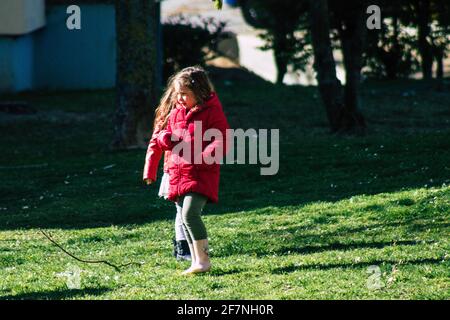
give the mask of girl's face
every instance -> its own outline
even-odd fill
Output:
[[[189,110],[197,104],[197,102],[194,94],[191,90],[186,87],[180,86],[179,84],[175,84],[175,91],[177,102],[181,104]]]

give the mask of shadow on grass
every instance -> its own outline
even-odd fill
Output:
[[[351,227],[342,227],[332,231],[321,232],[316,234],[315,230],[304,233],[297,233],[298,230],[308,229],[308,227],[301,226],[301,228],[289,228],[281,230],[275,230],[269,229],[260,232],[260,237],[254,238],[251,233],[245,232],[236,233],[236,241],[223,244],[215,250],[214,256],[225,257],[240,254],[249,254],[261,257],[272,255],[307,254],[311,254],[328,251],[346,251],[360,249],[381,249],[386,247],[405,246],[412,246],[433,243],[434,241],[399,239],[393,238],[389,241],[356,241],[352,239],[357,233],[359,237],[374,239],[374,237],[379,237],[390,228],[405,228],[410,232],[416,232],[422,230],[433,228],[445,228],[449,225],[442,219],[436,219],[435,222],[423,223],[417,223],[413,218],[400,221],[382,222],[367,224]],[[284,239],[286,235],[290,235],[289,241],[290,245],[286,246],[281,243],[277,248],[269,250],[264,249],[270,247],[270,240],[266,241],[265,239],[276,238]],[[236,243],[247,244],[251,244],[251,246],[245,245],[236,245]],[[349,239],[348,243],[341,239]]]
[[[88,295],[93,295],[97,296],[101,295],[110,290],[110,289],[105,287],[103,288],[97,288],[75,289],[70,290],[68,289],[63,289],[52,291],[44,291],[23,293],[15,295],[0,296],[0,300],[52,300],[71,299]]]
[[[359,249],[380,249],[397,245],[404,246],[409,246],[416,245],[419,243],[416,241],[399,241],[395,242],[364,242],[342,243],[338,242],[315,246],[293,247],[285,247],[274,252],[279,255],[296,254],[310,254],[322,252],[327,251],[345,251]]]
[[[127,208],[117,208],[117,212],[110,210],[104,212],[98,211],[91,214],[87,213],[83,213],[79,214],[70,212],[62,208],[58,213],[48,212],[40,212],[23,215],[12,216],[8,218],[0,216],[0,231],[5,230],[28,229],[64,229],[68,230],[73,229],[101,228],[115,226],[122,226],[126,228],[134,228],[135,226],[157,221],[171,220],[175,218],[175,205],[171,206],[165,206],[165,209],[158,208],[156,209],[145,209],[140,212],[127,212]],[[130,206],[137,201],[130,199]],[[72,200],[75,202],[80,202],[81,198]]]
[[[272,270],[272,274],[282,274],[305,270],[327,270],[340,268],[347,269],[360,268],[364,268],[375,265],[375,266],[386,265],[398,265],[400,261],[388,260],[373,260],[373,261],[354,263],[336,263],[324,264],[300,265],[294,265],[278,268]],[[401,265],[412,265],[433,264],[437,264],[442,263],[442,258],[423,258],[425,259],[405,260],[401,261]]]
[[[363,242],[365,241],[348,243],[336,242],[330,242],[321,236],[307,236],[308,241],[312,241],[314,239],[313,243],[323,243],[319,245],[306,245],[306,246],[299,244],[295,246],[284,247],[274,250],[267,251],[259,250],[250,250],[246,247],[238,249],[231,247],[218,248],[214,255],[218,257],[223,257],[241,254],[250,254],[255,255],[258,257],[262,257],[276,255],[285,255],[302,254],[304,255],[330,251],[348,251],[360,249],[380,249],[388,247],[403,246],[412,246],[427,243],[432,243],[432,241],[422,242],[424,241],[404,240],[397,241]],[[259,243],[257,247],[265,247],[263,243]],[[325,242],[329,242],[329,243],[322,244]]]
[[[232,128],[280,128],[280,155],[279,172],[273,176],[260,176],[260,165],[224,165],[221,172],[220,204],[205,206],[205,214],[212,215],[274,207],[299,206],[320,201],[335,202],[357,195],[370,195],[434,185],[438,186],[448,179],[449,132],[436,130],[430,134],[408,135],[384,133],[360,137],[339,137],[323,134],[327,125],[325,115],[316,115],[309,119],[318,102],[315,98],[317,88],[280,88],[267,83],[263,86],[250,85],[249,90],[241,90],[243,85],[257,80],[235,71],[237,86],[223,86],[225,113],[237,115],[229,121]],[[0,177],[5,183],[0,187],[1,199],[0,230],[43,228],[79,229],[116,225],[133,226],[160,220],[173,220],[175,211],[173,203],[165,203],[156,196],[160,178],[151,188],[140,188],[145,150],[134,150],[113,153],[104,151],[111,135],[108,125],[100,123],[94,132],[91,125],[81,122],[74,125],[32,123],[17,126],[16,124],[0,126],[0,145],[6,166],[0,172]],[[410,104],[402,95],[405,89],[422,85],[418,82],[407,82],[388,91],[386,84],[379,84],[396,99],[384,108],[400,109]],[[86,104],[91,98],[80,93],[66,93],[74,99],[70,108]],[[9,163],[30,164],[34,160],[48,165],[38,168],[10,169]],[[272,104],[261,102],[277,100],[283,100],[283,108],[274,108]],[[413,199],[405,198],[397,205],[410,206],[415,204]],[[384,206],[372,205],[366,210],[382,211]],[[224,75],[227,71],[212,68],[211,72]],[[58,95],[57,101],[71,100],[65,95]],[[412,120],[405,115],[402,121],[409,124]],[[105,164],[118,164],[106,170]],[[417,96],[425,103],[428,96]],[[29,183],[24,183],[24,175]],[[49,193],[42,196],[44,190]]]
[[[222,276],[234,274],[240,273],[244,271],[245,270],[240,269],[224,270],[213,268],[212,268],[211,272],[207,273],[210,275],[215,276]]]

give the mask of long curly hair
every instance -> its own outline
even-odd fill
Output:
[[[171,111],[174,107],[176,103],[176,98],[175,85],[177,84],[181,87],[185,87],[192,91],[196,99],[198,105],[205,102],[215,90],[213,85],[205,70],[200,66],[192,66],[183,69],[170,77],[167,83],[166,89],[162,96],[159,104],[155,111],[155,116],[153,126],[154,130],[158,129],[160,130],[165,128]]]

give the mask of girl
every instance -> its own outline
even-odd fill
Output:
[[[169,95],[173,92],[174,105],[166,121],[166,127],[155,134],[155,142],[161,150],[172,151],[168,165],[169,177],[168,199],[175,202],[178,210],[181,214],[182,222],[191,253],[191,267],[184,271],[183,274],[192,274],[209,271],[211,267],[208,252],[208,242],[206,229],[201,217],[202,210],[206,203],[218,203],[218,195],[220,168],[218,161],[226,152],[226,130],[229,126],[220,102],[206,73],[201,67],[196,66],[183,69],[172,78],[165,95]],[[209,141],[203,141],[204,132],[210,128],[222,134],[216,135]],[[205,158],[216,157],[214,163],[206,163]],[[193,140],[201,141],[200,150]],[[192,152],[183,154],[186,148]],[[178,148],[181,142],[184,149]]]
[[[165,129],[168,117],[170,112],[174,106],[173,99],[174,101],[173,87],[171,83],[173,79],[169,79],[168,89],[163,96],[158,107],[155,112],[155,118],[153,126],[153,134],[148,145],[143,175],[143,180],[149,185],[156,181],[159,162],[162,156],[163,152],[157,143],[156,139],[161,130]],[[178,209],[175,220],[175,238],[173,242],[174,249],[173,253],[177,260],[191,260],[191,256],[189,248],[182,223],[181,213]],[[169,169],[170,151],[164,151],[164,171],[158,195],[167,199],[168,195],[169,178],[168,167]]]

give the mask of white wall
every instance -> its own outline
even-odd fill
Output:
[[[0,0],[0,35],[22,35],[33,31],[45,25],[45,0]]]

